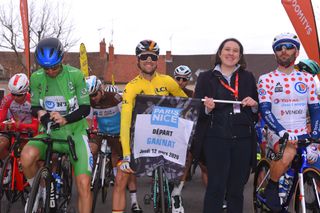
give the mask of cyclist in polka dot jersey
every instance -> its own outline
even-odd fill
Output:
[[[279,150],[278,141],[286,132],[289,133],[289,142],[286,148],[282,160],[271,162],[270,180],[265,192],[267,204],[273,211],[277,212],[280,208],[280,200],[278,194],[278,183],[279,179],[287,169],[296,154],[296,145],[297,139],[301,139],[309,137],[307,130],[307,112],[309,111],[311,118],[311,124],[312,128],[311,135],[314,138],[319,138],[319,130],[320,108],[318,99],[315,92],[316,88],[315,82],[312,75],[295,69],[294,64],[295,60],[299,54],[300,42],[296,35],[289,33],[284,33],[275,37],[272,45],[278,65],[277,69],[260,77],[258,82],[259,104],[260,111],[270,130],[268,133],[268,146],[276,152]]]

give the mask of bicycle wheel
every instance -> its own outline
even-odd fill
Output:
[[[316,213],[320,212],[320,200],[319,202],[320,194],[320,172],[317,170],[313,168],[307,168],[303,173],[303,177],[304,185],[303,183],[305,197],[306,211],[308,213]],[[294,205],[295,207],[296,212],[302,212],[302,207],[300,199],[300,191],[299,184],[297,184],[296,188]]]
[[[99,191],[101,187],[101,183],[100,179],[101,175],[101,168],[102,164],[101,155],[100,158],[98,156],[99,162],[97,162],[95,166],[97,169],[95,177],[93,177],[94,179],[92,188],[93,196],[92,209],[92,213],[94,213],[97,200],[97,198]]]
[[[106,202],[107,192],[108,194],[108,189],[110,185],[111,180],[113,179],[113,175],[111,159],[107,158],[106,160],[105,171],[105,176],[104,183],[101,190],[102,190],[102,202],[104,203]]]
[[[45,213],[50,212],[49,205],[50,201],[49,200],[50,193],[50,188],[51,182],[54,182],[50,170],[46,167],[42,167],[37,173],[34,180],[30,195],[27,202],[27,209],[26,213],[31,213],[35,212],[40,213]]]
[[[0,177],[0,201],[5,193],[8,201],[9,199],[9,202],[14,195],[14,193],[11,189],[12,170],[13,166],[13,159],[11,156],[7,156],[4,161],[1,172]]]
[[[270,175],[269,173],[270,171],[270,164],[268,160],[264,159],[262,159],[259,163],[256,169],[256,171],[254,175],[254,179],[253,196],[253,200],[254,212],[258,213],[259,212],[267,212],[269,211],[265,209],[263,204],[260,199],[263,197],[264,197],[264,191],[266,186],[267,186]]]
[[[73,182],[72,177],[72,167],[71,163],[69,159],[65,157],[62,158],[61,169],[61,175],[60,173],[61,181],[61,187],[59,192],[57,193],[59,194],[57,202],[58,202],[58,206],[59,212],[63,212],[64,213],[68,212],[69,206],[71,200],[72,190],[72,186]]]

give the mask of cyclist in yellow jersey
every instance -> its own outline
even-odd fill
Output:
[[[136,46],[137,65],[140,70],[140,74],[128,83],[125,88],[123,95],[122,109],[121,114],[121,121],[120,136],[123,152],[123,159],[119,165],[120,169],[119,169],[116,177],[116,181],[113,193],[113,213],[121,213],[125,211],[125,206],[126,202],[125,198],[126,188],[129,176],[129,174],[134,172],[130,167],[131,154],[130,147],[130,132],[132,113],[134,106],[136,96],[140,94],[153,95],[159,95],[161,96],[170,94],[175,96],[188,97],[180,88],[173,78],[167,75],[163,75],[156,72],[160,50],[156,42],[149,40],[143,40]]]

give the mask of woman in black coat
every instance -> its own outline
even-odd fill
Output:
[[[231,38],[223,41],[220,46],[216,54],[216,60],[214,69],[201,73],[198,78],[195,91],[195,98],[205,98],[204,105],[201,110],[196,130],[196,141],[194,145],[194,155],[199,158],[199,153],[204,153],[204,157],[208,172],[208,184],[205,196],[203,213],[213,213],[222,212],[222,206],[225,194],[228,206],[228,212],[242,212],[243,208],[243,196],[244,186],[248,179],[253,161],[256,157],[255,138],[253,126],[257,118],[258,102],[258,97],[255,79],[252,73],[245,70],[246,63],[243,54],[243,46],[237,39]],[[241,101],[241,104],[219,103],[215,103],[214,99],[219,100]]]

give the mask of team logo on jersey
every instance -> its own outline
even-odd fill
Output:
[[[258,92],[260,96],[262,96],[266,95],[266,90],[264,89],[259,89]]]
[[[279,99],[275,99],[274,102],[274,104],[277,104],[281,101]]]
[[[158,93],[164,92],[168,90],[167,89],[166,87],[162,87],[158,88],[155,88],[155,92]]]
[[[53,109],[55,107],[55,103],[52,101],[46,101],[45,103],[46,109]]]
[[[281,82],[278,82],[275,87],[275,92],[283,92],[283,88],[281,84],[279,83]]]
[[[297,82],[295,85],[295,89],[298,93],[303,94],[307,92],[307,87],[305,83],[301,82]]]
[[[88,92],[87,88],[83,88],[82,90],[81,88],[81,95],[84,96],[88,94]]]
[[[68,82],[68,86],[70,91],[74,90],[74,87],[72,82]]]

